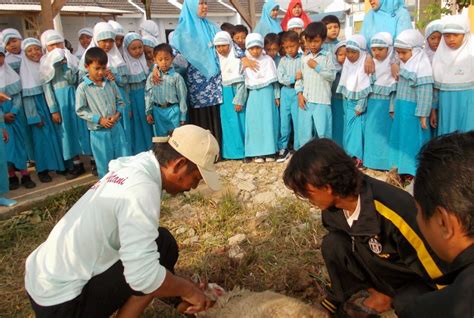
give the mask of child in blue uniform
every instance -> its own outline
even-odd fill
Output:
[[[372,88],[373,93],[369,95],[364,133],[364,154],[363,161],[365,166],[372,169],[383,170],[390,170],[389,155],[390,150],[389,145],[389,139],[392,123],[390,113],[393,109],[393,101],[396,89],[396,81],[392,75],[390,61],[393,51],[393,39],[389,32],[381,32],[376,34],[372,37],[370,45],[375,65],[375,73],[372,79],[373,83]]]
[[[332,85],[331,92],[332,94],[331,99],[332,121],[332,139],[341,147],[343,147],[344,117],[343,100],[342,94],[336,92],[341,76],[343,65],[346,59],[346,41],[341,41],[334,47],[335,53],[335,59],[336,77]]]
[[[398,168],[398,172],[405,181],[411,181],[416,171],[416,157],[424,143],[428,141],[430,137],[430,131],[428,128],[428,118],[430,114],[433,94],[433,81],[431,64],[428,57],[422,48],[424,39],[420,32],[414,29],[402,31],[397,37],[394,44],[395,49],[401,61],[400,66],[400,77],[397,87],[393,123],[390,138],[390,149],[391,147],[390,160],[391,166]]]
[[[132,153],[136,154],[150,149],[152,144],[152,130],[146,119],[145,104],[145,86],[149,70],[143,49],[143,42],[141,36],[137,33],[132,32],[125,35],[123,46],[123,54],[124,60],[128,67],[128,77],[127,84],[130,102],[133,115],[132,120],[133,133],[132,134],[133,138],[131,146]]]
[[[88,73],[84,80],[78,87],[76,93],[76,112],[80,118],[84,119],[87,123],[88,128],[91,132],[91,147],[97,166],[98,177],[101,178],[108,172],[108,162],[119,157],[131,155],[124,131],[120,121],[120,117],[125,108],[125,104],[122,99],[118,88],[114,81],[106,79],[108,56],[101,48],[91,48],[86,51],[84,61],[86,69]]]
[[[39,179],[43,183],[52,181],[48,171],[64,171],[65,169],[59,138],[56,130],[52,121],[49,109],[47,105],[40,79],[40,60],[43,55],[40,41],[33,38],[27,38],[22,43],[22,60],[20,70],[20,74],[22,85],[23,104],[28,125],[31,127],[32,133],[34,156],[37,171]]]
[[[61,144],[63,159],[67,164],[68,171],[66,175],[66,179],[74,179],[85,172],[84,166],[79,159],[80,155],[91,155],[89,132],[84,122],[78,118],[75,112],[75,90],[77,82],[78,66],[78,62],[77,58],[64,48],[64,39],[56,30],[47,30],[41,36],[42,48],[48,53],[41,59],[40,70],[40,77],[47,104],[57,131]]]
[[[280,137],[278,143],[279,152],[277,162],[284,162],[289,156],[289,149],[288,145],[293,129],[294,141],[294,148],[299,149],[298,128],[298,100],[295,88],[296,81],[302,79],[301,64],[302,53],[299,52],[299,35],[293,31],[287,31],[282,35],[281,42],[286,54],[281,59],[277,70],[279,83],[281,84],[280,117]]]
[[[340,22],[338,18],[336,16],[332,15],[327,15],[321,20],[325,25],[327,29],[327,37],[324,43],[323,48],[328,51],[334,56],[334,55],[336,51],[336,46],[338,45],[339,41],[338,39],[340,31]]]
[[[233,41],[236,46],[235,45],[236,55],[239,56],[245,56],[245,40],[249,32],[248,31],[247,27],[241,24],[239,24],[234,26],[231,36]]]
[[[271,57],[263,53],[264,41],[263,37],[257,33],[250,33],[246,39],[247,57],[252,60],[257,61],[259,66],[259,70],[254,71],[249,68],[245,69],[245,83],[249,93],[246,110],[245,135],[245,157],[255,157],[255,162],[260,163],[267,161],[275,161],[274,157],[278,149],[277,144],[278,140],[279,126],[278,110],[279,102],[279,93],[277,72],[275,63]]]
[[[0,142],[0,194],[1,196],[9,191],[8,173],[5,143],[8,143],[9,137],[5,127],[4,119],[4,115],[1,106],[3,102],[8,100],[10,97],[3,93],[0,93],[0,130],[2,138]],[[16,204],[16,201],[0,196],[0,202],[0,206],[12,206]],[[0,52],[0,60],[5,58]],[[3,46],[0,46],[1,50],[3,50]]]
[[[299,147],[302,147],[306,143],[313,138],[331,138],[332,134],[331,90],[331,86],[336,76],[336,69],[334,64],[332,55],[322,47],[327,35],[327,30],[323,23],[319,22],[314,22],[309,24],[305,30],[305,44],[309,52],[302,57],[302,79],[298,81],[295,86],[298,96],[299,111],[298,115]]]
[[[214,38],[214,44],[219,58],[223,87],[223,102],[220,108],[220,112],[222,132],[222,157],[225,159],[243,159],[245,155],[245,106],[248,95],[245,85],[241,67],[241,62],[236,51],[230,34],[224,31],[219,31]]]
[[[147,122],[153,126],[154,136],[168,136],[170,132],[186,122],[187,106],[186,100],[187,94],[187,89],[183,77],[172,67],[173,59],[173,48],[168,44],[161,44],[154,49],[154,57],[156,66],[160,76],[160,82],[155,84],[153,80],[153,72],[148,77],[145,90],[145,102],[147,118]]]
[[[21,62],[21,47],[22,37],[18,30],[11,28],[7,28],[1,32],[3,40],[2,40],[5,46],[6,53],[6,57],[5,59],[12,69],[19,74]]]
[[[367,55],[367,46],[365,38],[361,35],[352,35],[346,42],[346,60],[344,64],[339,85],[336,91],[344,96],[344,136],[343,145],[345,150],[350,156],[354,158],[358,166],[362,166],[364,139],[363,135],[364,129],[365,114],[368,96],[372,92],[370,79],[364,69],[364,65]]]

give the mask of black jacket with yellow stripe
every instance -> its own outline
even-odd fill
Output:
[[[403,287],[406,283],[412,280],[422,280],[435,287],[431,280],[440,277],[443,273],[441,269],[445,266],[430,249],[428,245],[423,239],[416,222],[417,209],[413,197],[407,192],[379,180],[364,175],[360,195],[360,215],[350,228],[342,210],[335,208],[323,211],[322,220],[325,227],[330,231],[338,231],[346,234],[352,239],[352,250],[357,259],[363,264],[372,281],[378,282],[377,286],[380,291],[393,296],[396,290]]]

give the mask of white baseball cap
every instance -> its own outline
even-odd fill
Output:
[[[195,164],[196,164],[205,182],[212,190],[217,191],[221,188],[221,186],[218,175],[215,168],[215,164],[219,157],[219,146],[217,141],[210,131],[195,125],[183,125],[173,130],[172,135],[167,140],[173,149]],[[164,141],[162,137],[155,137],[152,142],[162,142]]]

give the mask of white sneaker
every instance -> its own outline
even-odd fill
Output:
[[[268,162],[275,162],[275,160],[274,156],[269,156],[265,158],[265,161]]]
[[[278,154],[278,159],[276,160],[278,163],[282,163],[286,161],[290,156],[290,152],[286,149],[281,149]]]
[[[264,163],[265,161],[266,160],[262,157],[256,157],[254,160],[255,163]]]

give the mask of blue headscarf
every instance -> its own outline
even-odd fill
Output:
[[[380,0],[380,7],[376,11],[372,9],[367,13],[364,19],[362,28],[360,32],[366,39],[369,46],[371,38],[376,34],[380,32],[387,32],[391,34],[394,39],[403,31],[408,29],[412,29],[411,18],[409,13],[404,4],[404,0]]]
[[[278,20],[271,17],[271,11],[280,6],[273,0],[268,0],[264,5],[262,11],[262,15],[257,25],[254,30],[255,33],[260,33],[264,37],[269,33],[275,33],[277,34],[283,31]]]
[[[216,54],[213,45],[213,40],[215,35],[219,30],[215,24],[204,18],[200,18],[197,14],[198,10],[199,0],[185,0],[179,18],[179,22],[171,42],[171,45],[179,51],[192,66],[208,79],[218,74],[220,70]]]

